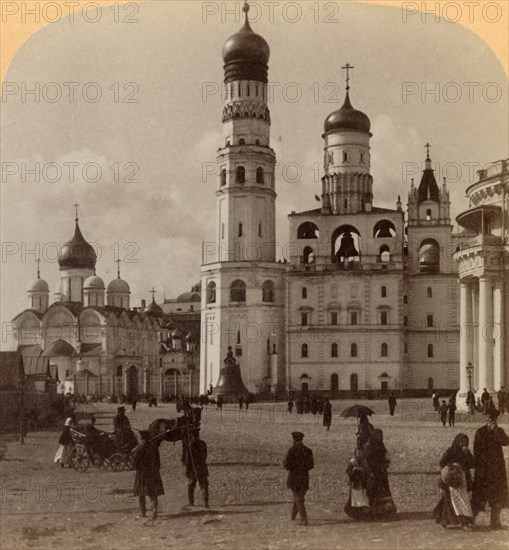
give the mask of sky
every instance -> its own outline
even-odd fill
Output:
[[[241,2],[157,1],[87,13],[46,25],[19,49],[8,68],[3,86],[1,127],[2,155],[0,222],[2,249],[0,311],[2,326],[1,349],[10,349],[10,320],[27,307],[26,288],[36,276],[36,254],[41,256],[41,276],[49,283],[52,297],[59,275],[56,252],[74,234],[74,204],[78,202],[81,232],[98,250],[97,274],[108,284],[116,275],[115,259],[120,258],[121,276],[131,284],[131,306],[138,306],[154,286],[157,301],[178,296],[199,281],[202,241],[213,241],[216,208],[214,164],[217,150],[222,144],[222,44],[242,26]],[[288,242],[288,213],[316,208],[323,172],[323,123],[327,115],[341,106],[344,96],[344,64],[352,64],[350,97],[354,107],[366,113],[371,119],[371,169],[375,206],[394,208],[399,194],[405,207],[411,176],[418,182],[425,157],[425,144],[429,142],[437,180],[448,177],[452,218],[468,208],[464,190],[475,181],[475,170],[507,156],[508,130],[507,78],[499,61],[483,41],[464,27],[443,19],[410,17],[404,23],[400,8],[344,2],[280,2],[269,9],[266,2],[252,3],[253,27],[270,45],[269,78],[271,89],[271,144],[277,154],[276,179],[277,242]]]

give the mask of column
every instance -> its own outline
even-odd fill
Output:
[[[479,340],[478,336],[479,316],[479,303],[478,280],[475,279],[471,285],[472,316],[471,339],[472,352],[473,358],[472,363],[474,366],[473,380],[472,382],[475,393],[479,391],[480,385],[479,378],[480,374],[479,359]]]
[[[492,337],[493,329],[493,299],[492,280],[485,276],[479,277],[479,326],[478,331],[479,353],[479,392],[486,388],[489,392],[493,392],[493,341]]]
[[[501,385],[505,385],[503,380],[504,376],[503,372],[504,366],[504,357],[503,359],[505,341],[504,334],[503,311],[503,295],[502,288],[504,283],[500,280],[495,280],[493,286],[493,312],[494,326],[493,330],[494,346],[494,360],[493,364],[494,376],[494,390],[498,391]]]
[[[472,350],[472,339],[473,335],[472,326],[473,322],[472,315],[472,290],[470,285],[465,281],[461,281],[460,284],[460,369],[460,386],[459,395],[465,395],[469,389],[469,382],[466,367],[468,363],[473,361]]]

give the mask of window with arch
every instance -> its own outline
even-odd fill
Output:
[[[358,391],[358,375],[355,373],[353,373],[350,377],[350,390],[354,392]]]
[[[434,357],[434,353],[433,344],[428,344],[427,348],[427,352],[428,358],[432,358]]]
[[[309,264],[314,262],[314,252],[312,248],[308,246],[306,246],[303,251],[303,254],[301,258],[301,263],[304,264]]]
[[[403,303],[406,304],[408,303],[408,298],[406,294],[403,297]]]
[[[387,263],[390,262],[390,257],[391,259],[390,252],[390,248],[386,245],[384,245],[380,247],[379,252],[379,261],[383,263]]]
[[[427,209],[426,214],[426,221],[430,221],[432,218],[432,213],[431,209]]]
[[[312,222],[303,222],[298,228],[297,231],[297,239],[314,239],[318,238],[319,232],[317,225]]]
[[[333,358],[337,358],[338,356],[338,344],[336,343],[332,343],[331,346],[331,357]]]
[[[381,346],[381,356],[383,357],[387,357],[388,355],[388,347],[387,343],[382,343]]]
[[[307,289],[306,287],[302,287],[302,290],[301,295],[302,299],[307,299]]]
[[[382,286],[381,289],[381,297],[383,298],[387,297],[387,290],[386,286]]]
[[[256,183],[261,184],[265,183],[264,182],[264,170],[262,167],[258,167],[256,171]]]
[[[347,152],[343,152],[342,158],[343,156],[343,162],[347,162],[348,160],[348,156]]]
[[[243,236],[243,224],[240,222],[238,226],[238,236],[241,237]]]
[[[255,145],[259,146],[260,144],[260,140],[258,139],[255,140]]]
[[[225,186],[227,182],[227,173],[225,168],[224,167],[221,171],[221,186]]]
[[[440,248],[438,242],[433,239],[426,239],[420,244],[419,251],[419,268],[421,272],[438,272],[440,265]]]
[[[427,297],[430,298],[432,297],[432,287],[428,287],[427,290]]]
[[[386,311],[382,310],[381,312],[380,310],[380,324],[383,325],[388,325],[388,311]]]
[[[353,262],[360,262],[361,244],[361,236],[359,231],[354,226],[345,224],[336,228],[331,235],[331,259],[333,263],[342,263],[348,266]]]
[[[338,374],[334,373],[331,376],[331,391],[337,391],[339,388],[339,379]]]
[[[244,184],[245,182],[245,167],[243,166],[238,166],[236,170],[236,183],[240,184]]]
[[[239,141],[239,145],[245,145],[245,140],[244,138],[240,138]]]
[[[308,352],[309,354],[308,345],[305,343],[304,342],[301,346],[301,357],[304,358],[308,358]]]
[[[240,344],[241,342],[241,335],[240,331],[237,331],[236,338],[236,344]]]
[[[263,283],[262,288],[262,298],[263,302],[271,303],[275,302],[275,286],[273,281],[269,280],[268,280]]]
[[[389,220],[379,220],[375,225],[373,229],[373,238],[393,238],[396,234],[396,229],[393,223]]]
[[[216,283],[212,281],[208,283],[207,288],[207,293],[206,297],[207,299],[207,303],[215,303],[216,301]]]
[[[230,301],[235,302],[246,302],[246,285],[244,281],[240,280],[236,280],[231,283],[230,290]]]
[[[351,346],[351,357],[357,357],[358,355],[358,350],[357,345],[356,343],[352,343]]]

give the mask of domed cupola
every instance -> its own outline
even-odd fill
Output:
[[[72,239],[64,244],[59,254],[58,259],[60,270],[77,269],[94,269],[97,258],[95,250],[84,238],[80,230],[78,222],[78,218],[76,215],[75,222],[75,231]]]
[[[150,292],[152,293],[152,302],[145,308],[144,312],[155,316],[162,316],[164,312],[162,308],[155,302],[155,300],[154,296],[156,292],[157,291],[153,288]]]
[[[325,121],[324,128],[325,132],[340,131],[344,130],[348,131],[352,130],[370,133],[370,120],[366,114],[358,110],[354,109],[350,101],[348,89],[343,105],[339,110],[335,111],[328,116]]]
[[[123,308],[127,310],[129,309],[130,292],[130,288],[128,283],[120,277],[120,260],[117,260],[118,266],[117,278],[110,282],[107,289],[107,305],[110,306]]]
[[[40,272],[39,267],[40,263],[40,259],[35,260],[38,264],[37,271],[37,278],[29,286],[27,290],[29,301],[29,308],[42,313],[48,308],[49,298],[49,287],[46,281],[40,278]]]
[[[85,279],[83,287],[84,303],[85,307],[91,306],[102,307],[104,306],[104,297],[105,289],[104,280],[94,274],[86,279]]]
[[[244,80],[253,80],[267,83],[268,79],[268,63],[270,56],[270,49],[268,44],[264,38],[253,31],[249,23],[248,17],[249,5],[246,3],[243,8],[245,15],[245,22],[243,27],[235,34],[228,38],[223,47],[222,53],[224,62],[225,80],[226,84],[233,81]]]

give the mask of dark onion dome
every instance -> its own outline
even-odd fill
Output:
[[[435,175],[431,167],[431,160],[428,155],[424,164],[424,169],[422,172],[421,182],[417,191],[417,202],[422,202],[431,200],[437,202],[440,200],[440,193]]]
[[[254,80],[267,83],[268,79],[268,63],[270,56],[270,48],[264,38],[253,31],[249,23],[247,14],[250,6],[246,4],[243,9],[245,13],[245,22],[243,27],[238,32],[227,39],[223,47],[222,54],[224,62],[225,79],[225,83],[240,80]]]
[[[145,308],[144,312],[147,313],[157,315],[162,315],[163,313],[163,309],[155,302],[154,298],[152,298],[152,302]]]
[[[326,118],[324,126],[325,132],[328,132],[342,130],[355,130],[370,133],[370,120],[366,114],[353,108],[351,104],[348,90],[347,92],[343,106],[338,110],[333,112]]]
[[[65,243],[60,251],[58,258],[58,262],[61,270],[75,268],[79,268],[94,269],[96,263],[97,257],[93,247],[85,240],[81,232],[78,224],[78,220],[76,220],[75,233],[71,240]]]

